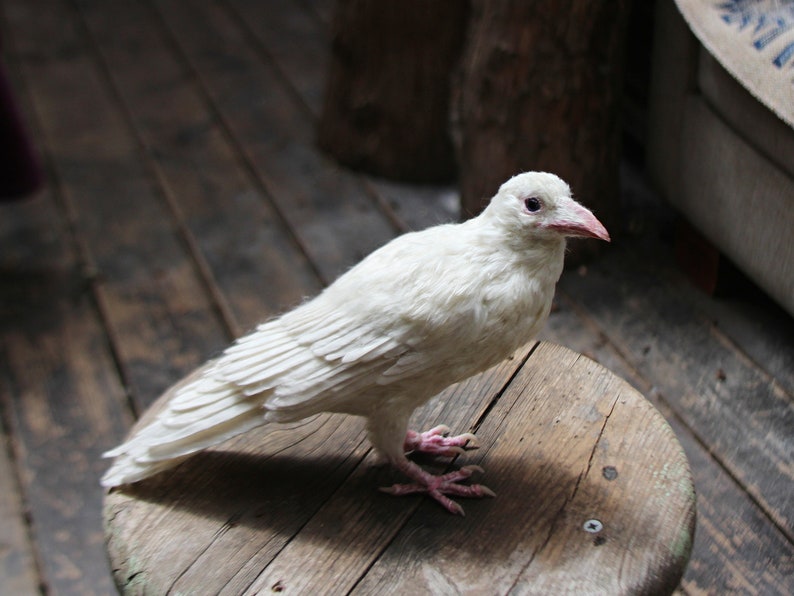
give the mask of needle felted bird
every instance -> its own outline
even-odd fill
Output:
[[[425,492],[451,512],[462,514],[462,507],[449,497],[494,496],[485,486],[460,484],[477,468],[472,465],[442,476],[431,475],[405,455],[413,451],[453,457],[475,438],[470,434],[449,437],[443,425],[421,434],[407,429],[411,412],[446,387],[494,366],[532,338],[544,323],[550,311],[555,285],[562,272],[566,236],[580,236],[609,240],[608,232],[592,213],[572,199],[569,186],[552,173],[530,172],[517,175],[503,184],[481,215],[462,223],[441,225],[395,238],[350,269],[316,297],[275,319],[269,320],[236,341],[217,358],[205,364],[194,380],[183,385],[155,420],[104,456],[117,458],[101,481],[107,487],[134,482],[175,465],[194,453],[267,422],[291,422],[322,412],[344,413],[366,417],[369,442],[411,482],[382,489],[395,495]]]

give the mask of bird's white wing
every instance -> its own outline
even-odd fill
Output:
[[[259,325],[254,331],[240,338],[217,359],[207,367],[201,377],[179,389],[159,419],[164,431],[162,439],[172,445],[234,419],[248,418],[252,412],[264,417],[265,410],[274,412],[276,419],[289,417],[279,415],[279,411],[307,410],[304,415],[328,409],[352,391],[367,385],[376,386],[376,379],[412,349],[380,328],[364,323],[353,314],[314,300],[278,318]]]
[[[174,396],[154,422],[140,431],[125,443],[104,455],[118,458],[103,480],[104,485],[113,485],[137,480],[169,466],[168,461],[180,459],[262,424],[268,419],[279,420],[299,419],[321,411],[337,409],[352,395],[358,395],[370,387],[377,387],[379,378],[403,356],[412,353],[412,349],[380,328],[366,323],[346,309],[327,304],[320,297],[280,317],[259,325],[254,331],[240,338],[192,379],[177,389]]]
[[[165,460],[184,457],[270,420],[280,421],[295,420],[323,411],[340,411],[365,414],[368,407],[366,400],[383,394],[384,387],[433,368],[435,362],[423,356],[425,338],[434,336],[433,305],[417,310],[417,305],[425,302],[412,286],[421,282],[427,275],[395,276],[393,263],[413,259],[412,255],[401,251],[404,241],[392,244],[389,252],[377,251],[342,277],[318,297],[277,318],[261,324],[252,332],[240,338],[188,382],[179,387],[164,410],[153,423],[139,432],[126,443],[105,455],[119,457],[102,482],[108,486],[148,476],[145,469],[163,465]]]
[[[376,386],[376,379],[402,356],[413,350],[399,337],[404,333],[370,323],[355,311],[320,299],[306,304],[280,318],[263,324],[253,333],[241,339],[226,351],[211,374],[231,385],[244,395],[264,397],[261,404],[277,418],[290,412],[301,415],[331,409],[350,395],[367,386]]]

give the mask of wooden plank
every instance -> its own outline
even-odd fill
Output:
[[[384,209],[389,210],[403,231],[412,231],[422,229],[429,226],[460,221],[459,194],[456,189],[446,186],[425,186],[405,184],[372,177],[363,177],[365,183],[385,206]]]
[[[38,296],[38,305],[47,307],[50,313],[35,332],[28,328],[4,332],[4,377],[2,391],[4,406],[10,413],[12,432],[17,443],[23,484],[30,510],[31,524],[43,572],[42,584],[55,593],[107,594],[113,589],[104,555],[103,531],[96,512],[101,505],[101,493],[96,487],[104,466],[99,455],[118,441],[131,419],[122,410],[124,392],[118,378],[113,375],[114,365],[89,297],[80,293],[65,279],[56,279],[71,295],[54,296],[44,303]],[[47,291],[55,294],[55,287],[46,287]]]
[[[17,561],[19,574],[12,585],[4,584],[0,591],[10,594],[47,591],[54,593],[107,594],[114,588],[108,573],[100,521],[93,513],[100,504],[98,455],[118,440],[131,420],[124,406],[126,394],[115,371],[115,364],[89,290],[89,281],[83,278],[61,214],[53,204],[53,194],[47,193],[23,204],[3,206],[0,239],[3,300],[0,315],[0,350],[1,354],[0,399],[14,452],[26,510],[19,523],[29,522],[40,578],[32,568],[30,547],[17,543],[9,556]],[[4,48],[15,70],[20,70],[12,35],[6,33]],[[6,6],[5,15],[13,32],[18,6]],[[24,95],[23,104],[30,115],[34,111],[22,85],[16,90]],[[27,58],[35,61],[41,56],[33,51]],[[11,481],[12,475],[2,474],[5,483]],[[9,519],[6,531],[14,527]]]
[[[109,323],[132,395],[142,409],[172,383],[228,341],[228,335],[220,322],[195,264],[174,231],[172,219],[124,116],[98,66],[74,12],[60,0],[50,0],[38,10],[15,4],[13,25],[27,34],[20,38],[19,50],[41,122],[43,137],[51,148],[54,165],[86,259],[95,272],[100,305]]]
[[[313,147],[314,132],[305,112],[294,103],[270,65],[262,61],[234,19],[214,5],[190,5],[170,0],[161,0],[157,5],[175,38],[175,42],[184,52],[224,121],[240,144],[246,158],[261,178],[264,186],[327,282],[392,237],[396,231],[356,181],[319,155]]]
[[[320,291],[319,281],[298,244],[283,228],[283,223],[268,202],[260,182],[249,172],[200,88],[192,79],[189,67],[171,51],[157,16],[144,3],[127,3],[122,16],[117,7],[104,3],[80,2],[80,9],[98,46],[110,75],[144,145],[148,147],[158,179],[168,194],[191,242],[206,263],[213,284],[229,308],[236,333],[251,327],[262,319],[297,303],[303,296]]]
[[[690,439],[684,441],[690,463],[694,472],[697,495],[697,517],[698,523],[692,557],[682,585],[688,594],[718,594],[739,593],[765,595],[777,594],[782,595],[794,593],[794,546],[782,532],[772,524],[763,511],[742,488],[718,465],[707,451]],[[679,427],[675,427],[678,435],[683,435]]]
[[[597,362],[625,380],[643,394],[652,399],[653,395],[647,395],[648,384],[646,380],[624,360],[603,332],[591,321],[577,312],[575,303],[558,291],[555,297],[551,313],[544,328],[539,335],[539,339],[559,344],[575,351]],[[672,413],[668,410],[661,410],[666,417]],[[654,403],[657,407],[664,404]],[[562,275],[572,274],[568,272]]]
[[[35,559],[35,547],[30,539],[24,496],[19,485],[13,459],[14,444],[6,431],[9,426],[10,393],[9,384],[11,375],[6,364],[0,366],[0,402],[3,408],[3,427],[0,431],[0,533],[0,594],[38,594],[41,580],[37,573]],[[0,352],[4,363],[11,348],[5,335],[11,331],[11,322],[20,310],[15,304],[29,293],[23,289],[33,275],[34,267],[26,270],[24,253],[35,252],[35,242],[28,246],[30,229],[26,229],[30,210],[38,210],[38,203],[29,202],[2,206],[3,216],[0,220],[0,333]]]
[[[590,267],[586,276],[567,276],[560,282],[561,289],[570,296],[587,297],[580,302],[615,344],[621,345],[628,361],[659,390],[715,456],[761,505],[784,533],[791,528],[794,498],[790,488],[794,479],[791,430],[794,425],[794,410],[791,399],[780,386],[712,333],[710,322],[704,319],[675,291],[670,280],[650,272],[659,270],[624,250],[612,252]]]
[[[23,542],[10,545],[15,549],[3,557],[5,563],[14,563],[13,576],[4,578],[0,591],[10,594],[45,591],[67,594],[108,594],[114,589],[107,568],[101,522],[95,513],[102,503],[97,483],[103,467],[98,455],[117,441],[132,420],[124,406],[126,399],[91,294],[74,254],[62,219],[48,193],[25,204],[4,206],[0,232],[0,400],[13,447],[26,511],[15,511],[19,518],[3,524],[4,532],[17,531],[16,540],[25,540],[24,520],[28,518],[42,577],[35,575],[30,547]],[[2,484],[13,483],[13,474],[2,471]],[[14,496],[4,492],[4,500]]]
[[[4,381],[0,380],[0,472],[0,594],[39,594],[41,581],[36,568],[35,547],[31,539],[25,497],[22,491],[14,459],[14,445],[11,436],[7,434],[9,427],[2,386],[9,381],[7,376]],[[15,302],[24,297],[25,291],[18,291],[34,268],[32,261],[45,250],[46,242],[36,234],[29,223],[30,215],[38,210],[38,202],[29,199],[24,202],[3,204],[1,208],[0,227],[0,332],[5,333],[7,323],[15,309]],[[11,87],[15,92],[17,101],[26,99],[21,82],[14,70],[5,68]],[[29,129],[30,118],[23,100],[21,110]],[[7,34],[5,30],[0,30],[0,36],[5,38]]]
[[[139,159],[138,149],[81,36],[72,12],[60,3],[52,2],[43,11],[20,2],[9,9],[13,30],[27,32],[20,42],[21,67],[32,89],[34,101],[71,214],[76,220],[84,253],[102,277],[97,296],[114,330],[116,344],[130,385],[144,403],[159,393],[161,388],[227,340],[216,320],[190,258],[186,258],[170,226],[168,213],[152,188],[149,173]],[[47,403],[36,395],[36,379],[50,391],[46,398],[59,404],[50,414],[58,419],[49,422],[42,412],[33,419],[21,412],[15,425],[30,446],[25,481],[31,483],[31,505],[37,542],[42,553],[45,581],[58,593],[109,593],[113,588],[105,560],[102,533],[98,519],[90,513],[99,507],[98,475],[106,465],[98,454],[118,442],[129,420],[99,428],[104,410],[123,401],[124,394],[115,376],[115,390],[107,375],[115,375],[115,362],[100,352],[107,342],[92,317],[91,304],[84,296],[78,304],[58,303],[56,312],[67,319],[65,327],[52,337],[30,343],[15,339],[13,368],[29,372],[13,381],[14,395],[31,403]],[[54,442],[25,429],[35,421],[40,435],[45,427],[60,435],[82,435]],[[70,405],[73,390],[85,403],[82,409]],[[65,353],[66,363],[59,366],[53,354]],[[67,453],[71,466],[63,466],[63,452]],[[70,292],[74,284],[62,284]]]
[[[316,118],[322,107],[325,77],[330,57],[330,28],[317,19],[312,8],[304,7],[299,3],[282,2],[268,3],[249,0],[229,0],[225,3],[231,7],[239,20],[241,28],[249,30],[252,36],[256,38],[258,45],[303,103],[310,114]]]
[[[712,299],[696,289],[679,282],[675,272],[668,272],[668,279],[676,285],[676,291],[702,315],[713,322],[715,335],[733,344],[752,361],[752,365],[777,381],[789,395],[794,395],[794,319],[747,279],[737,272],[733,273],[738,279],[726,289],[721,289],[716,299]]]
[[[790,561],[794,561],[794,547],[768,519],[747,494],[711,456],[698,441],[692,429],[685,426],[652,384],[629,364],[593,321],[576,313],[575,302],[563,294],[557,301],[559,305],[552,313],[542,337],[562,344],[597,361],[628,381],[650,399],[670,423],[690,462],[697,493],[697,515],[698,525],[689,564],[681,583],[688,593],[729,593],[740,588],[748,593],[769,594],[784,594],[794,592],[794,574],[789,573]],[[564,276],[580,274],[567,271]]]
[[[35,564],[34,546],[30,540],[22,496],[14,468],[6,447],[10,445],[10,441],[5,432],[0,429],[0,440],[2,447],[0,454],[0,593],[26,596],[40,593],[40,583]]]
[[[688,556],[694,527],[694,494],[687,462],[671,430],[653,407],[618,377],[611,377],[611,391],[616,393],[614,407],[610,409],[587,464],[587,472],[579,481],[561,519],[553,528],[553,535],[522,572],[512,589],[520,592],[547,593],[559,586],[571,586],[571,576],[578,578],[577,591],[600,590],[606,585],[611,593],[665,593],[676,586]],[[592,542],[576,539],[582,535],[582,519],[597,518],[605,527]],[[599,554],[584,573],[579,568],[593,546],[599,547]],[[561,390],[554,386],[566,387],[570,380],[552,380],[549,394],[553,400]],[[611,541],[619,542],[616,553],[607,553],[602,548]],[[582,375],[580,388],[597,384]]]

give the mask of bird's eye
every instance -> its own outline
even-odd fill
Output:
[[[542,205],[541,201],[536,197],[530,197],[525,199],[524,203],[527,210],[532,213],[539,211],[541,209]]]

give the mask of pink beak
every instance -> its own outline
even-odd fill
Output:
[[[557,208],[558,214],[554,221],[549,223],[548,227],[566,236],[587,237],[599,239],[609,242],[610,238],[609,233],[600,221],[587,209],[572,199],[566,198],[559,202]]]

